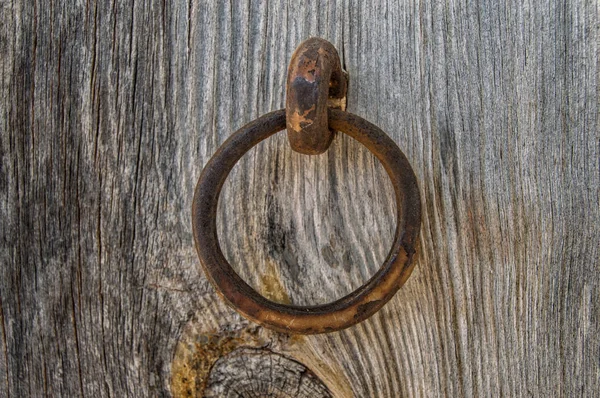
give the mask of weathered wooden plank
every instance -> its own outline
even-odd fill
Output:
[[[0,138],[0,334],[0,396],[162,396],[187,392],[171,388],[173,381],[210,367],[209,356],[191,363],[182,344],[202,354],[211,340],[211,361],[240,346],[264,347],[302,363],[321,379],[334,396],[591,396],[600,389],[599,286],[600,197],[599,6],[591,2],[350,2],[338,1],[307,5],[296,2],[168,2],[152,1],[52,3],[16,0],[0,2]],[[266,112],[283,107],[287,64],[295,47],[309,35],[329,39],[338,49],[349,75],[348,110],[374,122],[395,139],[410,160],[420,183],[424,218],[416,271],[394,299],[370,320],[340,333],[307,337],[287,336],[255,328],[222,304],[199,270],[191,233],[190,205],[196,180],[206,160],[233,130]],[[254,148],[232,172],[222,197],[219,220],[221,243],[228,258],[247,281],[272,299],[300,304],[324,303],[350,292],[369,278],[386,255],[394,227],[394,194],[383,170],[365,148],[340,134],[325,155],[309,157],[293,153],[282,133]],[[197,373],[198,389],[208,375]]]

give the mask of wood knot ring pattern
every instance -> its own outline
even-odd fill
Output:
[[[266,349],[260,349],[248,347],[242,347],[218,359],[212,367],[206,388],[201,395],[205,398],[263,397],[284,398],[332,398],[333,396],[325,384],[309,369],[303,364],[285,356]]]
[[[227,139],[208,162],[202,172],[195,190],[192,212],[193,230],[196,248],[204,270],[209,280],[226,302],[245,317],[264,326],[281,332],[311,334],[331,332],[343,329],[362,321],[377,312],[397,291],[409,277],[414,266],[412,259],[421,221],[421,202],[416,178],[408,160],[392,139],[376,126],[356,115],[335,109],[328,109],[329,126],[350,136],[364,145],[379,159],[391,180],[396,196],[397,222],[393,244],[380,269],[362,286],[348,295],[328,304],[312,306],[298,306],[275,303],[263,297],[247,284],[232,268],[225,258],[219,245],[216,222],[218,198],[228,174],[240,158],[255,145],[286,127],[285,109],[266,114],[244,126]]]

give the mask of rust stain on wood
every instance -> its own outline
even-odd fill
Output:
[[[353,397],[351,386],[340,364],[332,358],[331,346],[325,336],[308,336],[280,333],[253,324],[237,325],[233,320],[229,320],[219,328],[205,329],[202,324],[195,321],[186,326],[178,342],[171,365],[171,378],[170,383],[171,395],[176,398],[202,398],[209,384],[211,373],[218,360],[241,348],[248,348],[267,349],[275,354],[290,357],[312,371],[327,387],[334,397],[339,398]]]
[[[259,327],[254,326],[235,331],[217,330],[206,333],[195,334],[195,331],[185,332],[177,346],[172,364],[171,379],[171,392],[174,398],[198,398],[202,397],[211,368],[216,361],[241,346],[250,346],[254,347],[266,344],[258,335]]]
[[[292,304],[291,300],[287,292],[280,279],[276,266],[272,261],[267,261],[267,271],[261,275],[261,294],[266,298],[272,301],[283,304]]]

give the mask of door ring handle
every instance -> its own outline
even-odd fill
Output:
[[[229,305],[247,318],[266,327],[282,332],[308,334],[325,333],[343,329],[362,321],[377,312],[385,303],[389,301],[410,275],[415,265],[412,261],[421,223],[421,203],[416,177],[408,160],[392,139],[376,126],[358,116],[339,110],[329,108],[328,113],[329,127],[347,134],[368,148],[382,164],[392,182],[396,198],[397,223],[392,247],[379,270],[362,286],[345,297],[324,305],[306,306],[286,305],[270,301],[258,293],[238,275],[224,257],[218,242],[216,218],[218,199],[227,176],[239,159],[249,150],[261,141],[286,128],[286,110],[282,109],[264,115],[244,126],[230,136],[207,163],[200,176],[195,191],[192,208],[193,234],[198,255],[205,273],[212,284]]]

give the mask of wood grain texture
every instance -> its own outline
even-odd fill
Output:
[[[317,378],[301,364],[283,356],[264,350],[248,348],[238,349],[216,361],[211,372],[211,376],[203,395],[207,398],[214,398],[229,397],[233,398],[251,396],[282,398],[294,397],[307,398],[331,398],[331,394],[323,384],[319,383]]]
[[[336,45],[349,76],[348,109],[383,128],[405,152],[419,180],[424,212],[416,270],[401,291],[376,316],[344,332],[300,338],[263,332],[276,351],[305,365],[338,397],[457,396],[594,396],[600,389],[600,286],[600,107],[600,10],[597,2],[575,1],[323,2],[307,5],[296,2],[165,2],[154,0],[57,2],[2,0],[0,4],[0,243],[0,396],[169,396],[178,343],[186,329],[214,335],[252,326],[223,305],[199,269],[191,232],[191,199],[202,166],[232,131],[264,113],[283,107],[287,64],[295,47],[309,36],[321,36]],[[220,237],[226,256],[245,279],[268,297],[297,304],[325,303],[352,291],[373,274],[387,253],[394,228],[394,194],[383,170],[365,148],[339,134],[328,153],[310,158],[291,151],[282,133],[251,150],[231,174],[220,203]]]

